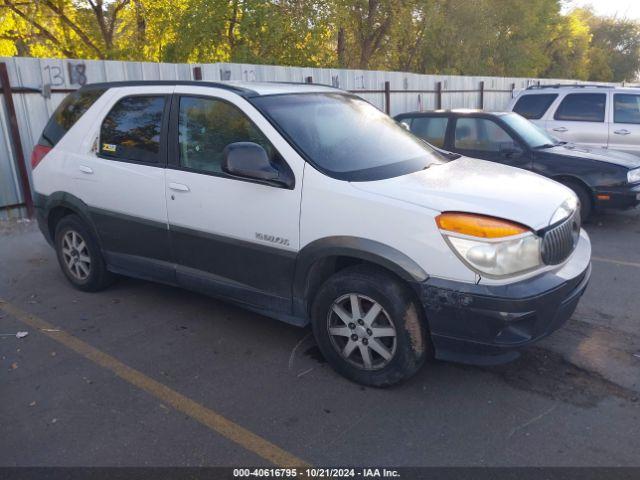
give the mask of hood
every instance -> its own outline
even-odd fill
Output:
[[[631,169],[640,167],[640,157],[632,154],[601,148],[594,148],[582,145],[572,144],[565,144],[556,146],[551,148],[539,150],[542,153],[548,153],[565,156],[605,162],[625,167]]]
[[[357,189],[429,208],[439,212],[452,211],[468,212],[494,216],[523,224],[535,230],[548,226],[553,215],[563,202],[572,196],[573,192],[561,184],[531,172],[486,161],[462,157],[447,163],[432,166],[425,170],[393,178],[368,182],[356,182],[351,184]]]

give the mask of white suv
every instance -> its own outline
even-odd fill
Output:
[[[94,292],[109,285],[115,272],[204,292],[300,327],[311,323],[320,350],[335,369],[354,381],[377,386],[390,385],[412,375],[428,357],[478,363],[502,362],[517,357],[515,350],[553,331],[570,317],[590,278],[590,240],[581,228],[576,196],[564,186],[523,170],[435,151],[364,100],[343,91],[324,86],[268,83],[129,82],[88,85],[67,97],[51,118],[32,157],[39,227],[56,250],[64,275],[78,289]]]
[[[640,155],[640,88],[614,87],[591,85],[543,85],[528,87],[509,103],[508,110],[518,113],[549,132],[561,140],[597,148],[605,148]]]

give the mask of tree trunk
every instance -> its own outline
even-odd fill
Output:
[[[341,68],[347,68],[346,57],[345,59],[346,53],[346,44],[345,31],[343,27],[340,27],[338,31],[337,42],[337,52],[338,66]]]
[[[140,0],[134,0],[135,13],[136,17],[136,37],[140,47],[144,47],[146,39],[146,13],[143,5]]]

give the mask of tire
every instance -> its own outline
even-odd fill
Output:
[[[110,285],[115,279],[114,275],[108,271],[97,240],[95,236],[78,215],[69,215],[62,218],[55,227],[55,248],[61,269],[71,284],[80,291],[93,292],[99,291]]]
[[[577,182],[573,181],[566,181],[562,183],[573,191],[577,195],[580,202],[580,212],[581,218],[583,222],[587,220],[591,215],[593,210],[593,203],[592,198],[590,194],[586,188]]]
[[[369,266],[355,266],[336,273],[321,286],[312,304],[311,316],[314,335],[319,348],[327,361],[338,373],[359,384],[377,387],[391,386],[407,379],[417,372],[432,351],[429,335],[419,307],[408,288],[397,279],[383,270]],[[353,314],[354,297],[360,313]]]

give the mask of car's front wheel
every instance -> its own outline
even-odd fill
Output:
[[[574,191],[579,200],[580,204],[580,215],[582,220],[585,221],[591,216],[593,209],[593,201],[591,196],[589,192],[584,186],[575,181],[568,180],[562,183],[569,188]]]
[[[407,287],[394,277],[383,270],[368,266],[356,266],[339,272],[328,279],[317,294],[312,307],[312,321],[314,334],[320,350],[333,368],[342,375],[361,384],[379,387],[388,386],[405,380],[417,371],[431,352],[430,340],[419,307]]]

